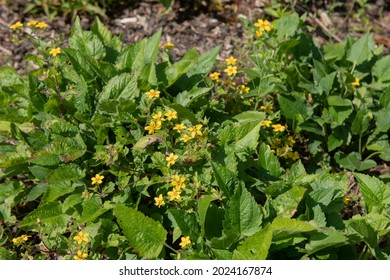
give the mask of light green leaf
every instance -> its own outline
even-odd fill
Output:
[[[184,56],[181,60],[169,66],[165,69],[165,73],[167,81],[166,85],[164,86],[169,87],[183,75],[193,68],[197,60],[199,55],[198,52],[194,49],[190,49]]]
[[[276,30],[279,38],[283,38],[293,36],[297,30],[299,25],[299,16],[298,14],[294,12],[293,14],[287,13],[283,15],[280,19],[276,20]]]
[[[211,89],[212,88],[199,88],[195,87],[189,91],[184,91],[180,93],[174,98],[174,102],[183,106],[186,107],[190,106],[191,104],[192,103],[200,98],[205,96]]]
[[[244,260],[265,260],[267,257],[269,249],[271,245],[272,239],[272,231],[269,225],[264,228],[258,231],[241,243],[233,253],[233,259]]]
[[[366,61],[369,61],[373,56],[373,51],[375,48],[375,44],[373,36],[373,34],[366,33],[363,36],[353,43],[352,47],[349,50],[347,56],[348,61],[355,63],[356,63],[357,66]]]
[[[301,234],[299,233],[309,232],[317,230],[317,228],[311,224],[307,222],[303,221],[299,221],[295,219],[286,218],[280,217],[276,217],[273,221],[271,225],[271,229],[273,232],[273,240],[279,240],[283,239],[288,238],[295,234]]]
[[[82,170],[79,165],[71,163],[72,164],[63,165],[58,168],[51,173],[47,179],[48,183],[57,183],[67,181],[74,181],[83,178],[85,175],[85,170]]]
[[[359,173],[354,173],[354,175],[358,181],[361,192],[364,198],[364,202],[367,208],[368,212],[375,211],[380,212],[387,207],[385,206],[390,204],[390,189],[389,184],[385,185],[383,181],[375,177],[371,177],[371,176]]]
[[[280,217],[292,217],[297,209],[299,204],[303,197],[306,191],[306,189],[302,187],[298,186],[293,186],[293,187],[278,196],[272,200],[271,201],[271,205],[275,208],[277,216]]]
[[[92,197],[82,202],[82,208],[83,208],[80,219],[78,221],[79,224],[83,224],[93,222],[96,218],[100,216],[112,208],[113,207],[107,206],[103,207],[102,201],[100,197]]]
[[[114,214],[117,219],[119,225],[123,231],[123,233],[130,244],[141,256],[149,259],[158,257],[162,250],[166,240],[167,233],[163,226],[158,222],[146,216],[142,213],[134,209],[119,205],[114,208]]]
[[[98,100],[100,101],[108,99],[125,100],[133,100],[139,96],[139,91],[137,87],[137,82],[136,78],[132,75],[128,73],[123,73],[110,79],[99,95]]]
[[[336,230],[333,228],[322,228],[320,232],[316,233],[313,234],[310,239],[310,243],[306,245],[306,249],[305,247],[306,252],[310,255],[327,248],[334,248],[348,244],[349,242],[348,238],[340,232]]]
[[[134,145],[132,149],[135,151],[138,151],[146,149],[148,146],[161,142],[165,140],[165,135],[156,133],[156,134],[149,135],[141,137]]]

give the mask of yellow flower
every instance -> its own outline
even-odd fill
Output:
[[[194,138],[192,137],[191,136],[186,134],[187,135],[185,135],[181,138],[179,139],[186,143],[187,142],[192,139]]]
[[[152,134],[156,131],[160,130],[161,128],[161,121],[158,121],[156,122],[152,120],[148,126],[145,126],[145,130],[148,131],[148,134]]]
[[[253,25],[257,27],[258,27],[259,31],[264,32],[262,31],[267,31],[267,32],[271,31],[272,28],[270,22],[268,20],[264,20],[264,21],[260,19]]]
[[[293,138],[292,136],[288,136],[288,138],[286,142],[286,146],[287,145],[292,147],[296,142]]]
[[[286,157],[289,158],[290,158],[295,161],[299,159],[300,157],[298,152],[297,151],[293,152],[292,151],[288,151],[286,154]]]
[[[353,87],[360,86],[360,79],[356,77],[355,76],[355,81],[351,83],[352,88]]]
[[[179,156],[172,153],[170,153],[170,154],[167,158],[166,156],[167,166],[169,167],[174,164],[175,164],[176,160],[180,157]]]
[[[181,237],[181,242],[178,244],[183,248],[187,246],[187,245],[191,244],[191,240],[190,240],[189,236],[185,236],[187,237]]]
[[[278,124],[274,124],[276,125],[272,125],[274,132],[283,132],[286,128],[285,126]]]
[[[224,68],[224,72],[227,73],[228,76],[235,76],[233,75],[237,74],[237,66],[233,66],[229,65],[225,70]]]
[[[74,256],[74,260],[85,260],[88,256],[88,254],[86,253],[84,253],[80,250],[78,250],[77,255]]]
[[[39,21],[33,20],[29,22],[28,21],[27,26],[31,27],[29,26],[33,26],[33,27],[37,25],[39,23],[37,22]]]
[[[156,98],[160,97],[160,91],[156,91],[152,89],[150,90],[149,91],[145,93],[148,97],[150,99]]]
[[[53,56],[54,57],[61,53],[61,49],[58,47],[59,48],[54,48],[50,50],[49,54]]]
[[[180,133],[187,128],[185,127],[184,123],[179,123],[181,124],[176,124],[173,128],[173,130],[175,130]]]
[[[165,114],[165,115],[167,118],[169,120],[173,119],[177,119],[177,112],[173,110],[168,110]]]
[[[14,31],[19,29],[24,26],[23,25],[19,20],[18,22],[17,22],[9,27],[14,30]]]
[[[170,191],[167,193],[169,197],[169,201],[172,201],[176,199],[180,199],[180,196],[181,192],[177,189],[172,189],[174,190]]]
[[[96,184],[98,185],[102,184],[102,181],[104,178],[105,177],[99,174],[96,174],[94,178],[93,176],[91,179],[92,183],[92,185]]]
[[[235,65],[237,61],[237,59],[232,56],[229,56],[231,57],[225,59],[226,63],[229,65]]]
[[[191,132],[191,136],[193,139],[196,135],[201,136],[203,135],[200,129],[201,129],[203,125],[201,124],[197,124],[197,125],[187,128],[187,130]]]
[[[260,106],[260,109],[268,113],[271,113],[273,109],[273,106],[271,105],[262,105],[264,106]]]
[[[220,82],[220,73],[218,72],[214,72],[209,75],[210,79],[216,81],[217,83]]]
[[[352,199],[346,196],[344,196],[343,199],[344,206],[345,204],[347,206],[351,200]]]
[[[263,120],[260,125],[263,126],[270,127],[271,123],[273,122],[269,120]]]
[[[12,241],[13,243],[18,246],[25,242],[26,241],[27,241],[30,236],[26,235],[22,235],[20,236],[12,239]]]
[[[276,150],[278,155],[281,156],[286,156],[287,154],[287,148],[285,147],[277,147]]]
[[[165,42],[165,48],[168,49],[172,49],[175,45],[172,43],[171,42],[167,42],[166,44]]]
[[[155,202],[155,205],[159,208],[161,207],[159,206],[164,206],[165,204],[162,194],[158,195],[160,196],[154,198]]]
[[[87,238],[89,235],[89,233],[88,232],[84,233],[81,230],[73,239],[79,244],[81,244],[83,241],[87,243],[89,242],[89,239]]]
[[[157,113],[152,115],[152,118],[156,120],[156,123],[165,121],[165,118],[164,120],[163,115],[161,111],[157,112]]]
[[[250,90],[250,88],[244,85],[242,85],[239,87],[240,91],[239,93],[241,94],[244,93],[248,93]]]
[[[35,27],[40,28],[42,29],[47,27],[48,25],[44,22],[40,22],[36,23]]]
[[[174,174],[170,185],[174,187],[174,189],[181,190],[179,189],[184,189],[186,186],[184,182],[185,182],[186,178],[185,176],[180,176],[176,174]]]

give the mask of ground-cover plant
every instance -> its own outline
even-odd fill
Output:
[[[33,29],[32,38],[39,54],[27,56],[36,66],[23,75],[8,67],[0,68],[0,138],[0,258],[5,259],[320,259],[389,259],[390,185],[363,173],[353,173],[360,187],[349,190],[350,181],[345,173],[326,168],[308,172],[303,163],[301,152],[303,129],[296,130],[303,122],[288,118],[279,97],[287,94],[279,89],[293,72],[285,69],[276,58],[248,70],[233,56],[223,61],[223,70],[213,69],[219,48],[215,48],[202,55],[191,49],[178,61],[173,61],[169,52],[171,45],[160,45],[161,30],[149,38],[130,45],[124,44],[96,19],[90,31],[83,31],[77,19],[67,42],[45,40],[36,23],[17,23],[12,26],[17,36],[26,36],[18,31],[28,24]],[[265,36],[276,36],[291,17],[286,15],[273,23],[261,20],[255,24],[258,40],[266,45]],[[271,49],[264,49],[265,53],[253,51],[253,61],[259,62],[260,55],[267,57]],[[290,48],[273,52],[280,57],[285,50],[288,59]],[[351,208],[354,212],[358,207],[360,212],[346,215]]]

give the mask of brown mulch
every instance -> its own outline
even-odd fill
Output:
[[[107,19],[101,19],[114,34],[123,34],[124,41],[130,43],[151,35],[161,27],[163,31],[162,43],[169,42],[176,44],[173,53],[176,58],[181,57],[189,48],[196,48],[201,54],[217,45],[221,45],[220,59],[227,57],[241,47],[246,36],[241,19],[245,18],[253,21],[266,16],[263,8],[270,7],[270,0],[246,0],[222,1],[225,6],[222,11],[214,10],[209,7],[200,5],[195,9],[192,1],[176,0],[173,9],[166,14],[164,7],[156,1],[126,1],[122,3],[129,3],[113,7],[107,14]],[[311,1],[312,5],[297,5],[296,10],[301,14],[305,12],[309,15],[307,23],[314,27],[313,34],[321,44],[330,40],[335,41],[341,40],[348,34],[358,36],[367,31],[373,32],[375,40],[378,45],[384,45],[385,53],[389,53],[390,47],[390,6],[386,0],[369,1],[370,7],[365,15],[366,19],[352,17],[347,12],[352,1],[344,1],[344,6],[336,9],[330,14],[326,8],[325,1]],[[24,69],[23,56],[33,50],[28,44],[16,45],[12,43],[12,30],[8,27],[17,21],[41,20],[49,23],[52,37],[57,34],[69,35],[71,24],[69,17],[58,17],[50,23],[45,16],[33,17],[23,13],[26,1],[18,0],[14,1],[0,0],[0,66],[10,66],[18,70]],[[93,21],[93,16],[85,13],[80,15],[84,27],[88,28]]]

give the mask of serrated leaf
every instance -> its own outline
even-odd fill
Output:
[[[48,186],[43,197],[42,198],[41,203],[45,204],[56,200],[62,196],[72,193],[75,189],[75,185],[68,181],[69,182],[59,182],[51,184]]]
[[[50,183],[55,183],[67,181],[74,181],[83,178],[85,175],[85,171],[81,169],[79,165],[71,163],[72,164],[63,165],[59,167],[52,172],[46,180]]]
[[[156,258],[162,250],[166,240],[167,233],[163,226],[158,222],[146,216],[140,212],[134,209],[119,205],[114,208],[114,215],[117,219],[118,223],[131,246],[143,257],[148,258]]]
[[[299,25],[299,16],[296,12],[291,14],[285,13],[281,18],[276,21],[276,30],[279,38],[283,38],[293,36],[297,30]]]
[[[61,231],[65,231],[68,222],[71,217],[64,213],[61,202],[57,201],[55,201],[45,204],[40,204],[37,209],[34,210],[24,217],[20,224],[20,228],[27,228],[34,227],[38,228],[38,221],[47,227],[57,228]]]
[[[297,93],[298,92],[294,92],[288,95],[283,95],[279,94],[278,97],[278,101],[280,105],[282,113],[286,116],[287,119],[294,120],[296,119],[297,115],[299,115],[304,118],[302,119],[307,119],[313,114],[313,110],[312,109],[308,104],[303,94]]]
[[[242,186],[238,186],[233,195],[227,203],[226,208],[224,224],[224,231],[230,232],[229,231],[233,232],[238,235],[239,239],[249,236],[259,230],[262,222],[262,215],[259,207],[256,202],[254,198],[246,188]]]
[[[233,253],[233,259],[242,260],[265,260],[267,257],[269,249],[271,245],[272,239],[272,231],[269,225],[268,226],[258,231],[241,243]]]
[[[116,76],[109,80],[98,97],[99,101],[110,99],[114,99],[119,100],[123,99],[126,100],[134,100],[139,95],[139,91],[137,86],[137,82],[136,78],[132,75],[128,73],[123,73],[117,76]]]
[[[233,195],[235,186],[239,185],[238,184],[238,180],[235,174],[227,168],[215,162],[211,162],[212,167],[214,174],[215,179],[219,188],[220,188],[224,196],[226,196],[229,200],[232,195]]]
[[[371,176],[359,173],[354,173],[354,175],[358,181],[361,192],[364,198],[364,202],[367,208],[368,212],[374,211],[375,210],[380,213],[386,206],[390,204],[390,190],[389,186],[384,184],[384,182],[379,179],[375,177],[371,177]]]
[[[103,207],[102,201],[101,198],[97,197],[93,197],[83,201],[81,205],[82,205],[83,210],[82,211],[81,216],[78,221],[79,224],[83,224],[93,222],[97,218],[112,208],[110,207]]]

